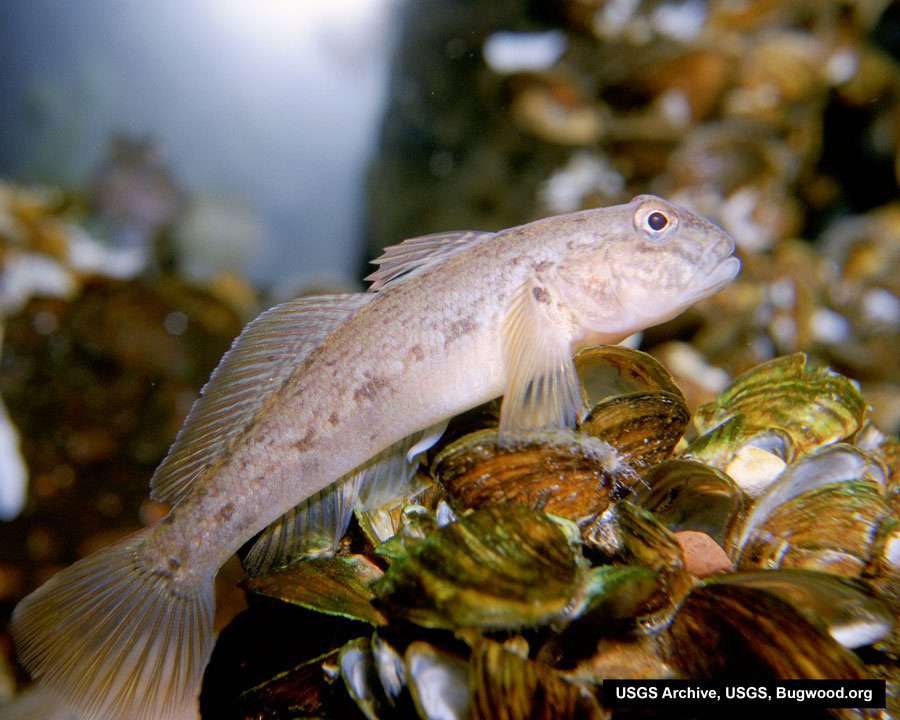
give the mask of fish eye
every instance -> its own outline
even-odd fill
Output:
[[[654,211],[648,216],[646,221],[649,228],[654,231],[658,232],[664,229],[668,225],[669,221],[665,214],[658,211]]]
[[[670,208],[663,202],[651,197],[639,205],[633,216],[633,226],[646,239],[655,244],[665,243],[675,232],[679,224],[679,218],[674,209]]]

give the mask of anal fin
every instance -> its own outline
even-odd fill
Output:
[[[323,490],[307,499],[280,518],[261,533],[243,559],[244,570],[251,576],[261,575],[273,569],[286,566],[300,557],[313,557],[333,554],[347,529],[355,509],[374,509],[415,491],[415,476],[422,454],[438,441],[448,423],[443,422],[411,435],[384,450],[363,465]]]

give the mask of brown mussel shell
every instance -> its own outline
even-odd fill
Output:
[[[692,585],[692,580],[686,569],[682,548],[676,537],[652,514],[623,500],[612,506],[583,530],[585,549],[596,563],[617,563],[641,566],[659,572],[659,592],[647,612],[655,617],[646,619],[649,624],[666,620],[665,612],[679,602]]]
[[[810,366],[804,353],[797,353],[764,363],[741,375],[713,402],[700,407],[695,414],[694,423],[698,432],[704,434],[735,417],[742,416],[746,427],[762,430],[778,429],[789,435],[796,454],[804,454],[816,448],[851,437],[862,427],[866,413],[866,405],[856,385],[849,379],[827,368]]]
[[[712,583],[697,587],[688,594],[668,630],[671,646],[671,662],[688,676],[697,678],[774,679],[806,678],[811,679],[862,679],[867,675],[859,659],[830,636],[808,622],[798,610],[769,592],[736,584]]]
[[[403,551],[396,552],[386,573],[371,586],[382,608],[391,614],[426,627],[454,629],[459,627],[510,628],[544,624],[565,616],[584,579],[584,570],[571,544],[577,539],[570,536],[557,521],[518,505],[485,506],[433,532],[421,539],[396,537],[403,542]]]
[[[788,466],[773,484],[757,499],[729,541],[740,567],[776,567],[787,553],[796,546],[795,559],[804,555],[803,549],[821,549],[820,565],[799,563],[805,567],[826,569],[830,566],[840,574],[858,574],[869,559],[871,551],[866,549],[873,542],[878,524],[890,512],[882,496],[886,480],[883,466],[872,456],[850,445],[836,444],[821,449]]]
[[[493,720],[501,717],[507,720],[529,720],[533,718],[585,719],[598,720],[608,717],[589,690],[567,680],[553,668],[510,651],[501,643],[485,640],[474,646],[472,661],[472,682],[474,690],[470,717],[474,720]]]
[[[660,522],[673,532],[690,530],[706,533],[723,547],[731,525],[742,513],[747,502],[745,496],[727,474],[699,462],[681,459],[671,459],[656,465],[645,476],[645,483],[634,486],[636,492],[633,502],[640,507],[653,513]]]
[[[803,568],[850,576],[860,575],[872,556],[874,543],[879,524],[889,515],[889,508],[873,484],[864,482],[845,482],[824,485],[803,493],[777,507],[756,529],[742,550],[740,568]]]
[[[451,504],[461,508],[474,508],[503,503],[515,503],[570,519],[577,522],[596,515],[608,505],[610,493],[621,476],[615,472],[616,461],[609,446],[596,439],[571,433],[531,433],[503,442],[496,431],[486,430],[467,435],[445,447],[432,462],[432,474],[446,490]]]
[[[658,392],[667,393],[683,399],[683,394],[667,369],[650,354],[616,345],[611,346],[595,346],[580,350],[573,358],[579,377],[586,407],[591,407],[611,397],[633,393]]]
[[[382,571],[362,554],[329,558],[313,558],[302,560],[283,570],[247,580],[244,587],[252,593],[276,599],[314,611],[360,621],[375,625],[382,625],[386,623],[385,617],[371,605],[374,596],[368,586],[383,575]]]
[[[580,432],[599,438],[609,443],[616,451],[621,461],[627,464],[640,473],[669,457],[682,437],[690,419],[690,414],[681,396],[663,392],[634,393],[610,398],[595,405],[579,427]]]

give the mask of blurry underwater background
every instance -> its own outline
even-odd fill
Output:
[[[198,0],[167,2],[12,0],[0,5],[0,709],[28,686],[5,626],[16,602],[62,567],[162,516],[166,508],[147,498],[147,483],[212,369],[244,324],[270,305],[301,295],[363,290],[367,262],[404,238],[449,229],[497,230],[544,216],[623,202],[640,193],[653,192],[708,216],[734,236],[745,268],[733,286],[635,341],[666,368],[680,389],[687,417],[720,395],[741,372],[794,352],[856,381],[867,404],[865,450],[894,443],[879,459],[891,472],[899,466],[900,404],[900,3],[883,0]],[[220,629],[247,606],[237,560],[220,577]],[[355,703],[320,694],[303,711],[380,714],[352,695]],[[243,717],[294,717],[255,703],[252,692]],[[255,665],[254,678],[275,677],[289,662]],[[479,671],[491,675],[494,649],[478,647]],[[900,495],[895,479],[889,505],[895,518]],[[405,710],[428,716],[418,698]],[[222,688],[235,680],[219,669]]]

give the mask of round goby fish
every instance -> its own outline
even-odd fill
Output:
[[[666,320],[730,282],[741,268],[732,241],[721,229],[686,210],[653,196],[639,196],[627,204],[552,217],[495,233],[453,232],[414,238],[384,251],[367,293],[301,299],[272,308],[248,325],[215,371],[151,482],[152,496],[174,506],[162,521],[61,571],[17,606],[12,627],[20,658],[33,675],[87,720],[166,720],[194,715],[200,680],[212,648],[213,580],[220,566],[244,543],[259,534],[244,561],[251,575],[287,563],[299,552],[327,551],[345,530],[354,506],[372,507],[409,490],[419,454],[436,440],[450,417],[502,394],[501,434],[573,425],[582,407],[572,354],[580,345],[617,342],[637,331]]]

